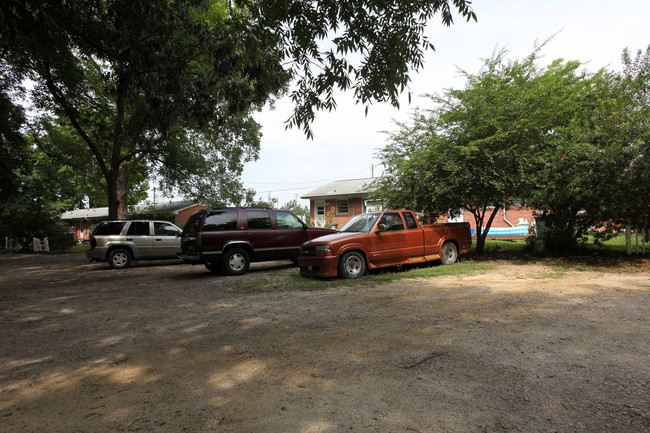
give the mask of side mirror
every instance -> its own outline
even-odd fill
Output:
[[[387,229],[385,224],[378,224],[376,232],[378,234],[382,232],[385,232]]]

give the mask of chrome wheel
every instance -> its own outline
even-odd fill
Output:
[[[231,255],[228,263],[229,263],[230,270],[231,269],[236,272],[241,270],[245,267],[246,261],[246,260],[243,255],[239,253],[234,253],[236,254]]]
[[[250,265],[250,258],[248,252],[241,248],[232,248],[225,252],[222,260],[223,270],[227,275],[242,275],[247,271]]]
[[[452,264],[456,262],[458,255],[457,247],[453,242],[448,242],[443,245],[441,255],[441,263],[447,265]]]
[[[123,249],[116,249],[110,253],[108,260],[111,267],[115,269],[121,269],[126,267],[130,264],[131,256],[129,252]]]
[[[344,278],[357,278],[361,276],[365,273],[366,269],[366,265],[365,258],[361,253],[355,251],[344,254],[339,263],[339,274]]]

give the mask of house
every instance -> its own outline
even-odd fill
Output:
[[[310,220],[317,226],[330,226],[340,228],[356,215],[382,209],[381,201],[369,199],[369,195],[376,189],[371,185],[376,178],[362,178],[364,179],[341,180],[333,181],[300,197],[310,200]]]
[[[130,212],[135,215],[145,218],[168,220],[180,227],[184,225],[191,215],[200,210],[208,208],[208,206],[202,205],[196,205],[186,201],[174,201],[160,203],[152,204],[141,204],[130,207]],[[70,230],[73,234],[76,242],[87,241],[95,227],[100,223],[108,219],[108,207],[103,207],[99,208],[82,209],[65,212],[61,215],[61,219],[70,225]]]
[[[331,226],[339,229],[354,216],[362,213],[383,210],[381,200],[368,198],[375,189],[372,184],[375,178],[367,178],[363,179],[341,180],[331,182],[304,195],[300,198],[310,200],[310,219],[317,226]],[[502,208],[498,211],[488,234],[488,239],[510,239],[526,237],[531,232],[535,221],[534,217],[535,209],[522,206],[515,206],[506,210]],[[473,215],[461,209],[453,219],[443,215],[437,222],[469,222],[471,227],[472,235],[476,237],[476,225]]]

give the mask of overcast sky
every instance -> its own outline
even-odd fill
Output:
[[[630,0],[623,2],[594,0],[474,0],[473,5],[479,22],[466,22],[459,18],[451,28],[440,26],[438,18],[430,24],[427,35],[437,50],[427,52],[423,69],[412,75],[410,88],[413,98],[409,106],[406,92],[399,110],[387,104],[372,104],[366,117],[364,106],[355,104],[350,91],[337,96],[338,109],[334,112],[318,112],[313,126],[314,139],[309,141],[300,130],[285,130],[285,122],[291,114],[292,106],[288,99],[278,101],[274,111],[266,109],[255,116],[262,126],[261,152],[258,160],[246,165],[242,179],[246,188],[254,188],[260,198],[277,197],[281,206],[296,197],[303,206],[309,203],[299,197],[324,184],[336,180],[370,177],[374,166],[374,175],[379,176],[383,172],[374,154],[386,145],[386,131],[396,131],[395,121],[406,122],[415,107],[428,108],[429,100],[419,97],[426,93],[440,93],[446,88],[463,88],[464,80],[456,73],[459,67],[471,73],[478,72],[482,59],[490,57],[495,48],[507,48],[509,59],[523,58],[531,52],[535,45],[558,33],[543,50],[541,64],[546,65],[556,58],[586,62],[585,69],[595,71],[603,67],[619,71],[622,50],[627,47],[634,53],[650,45],[650,0]]]

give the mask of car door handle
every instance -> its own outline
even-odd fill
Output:
[[[155,241],[159,241],[159,242],[163,240],[159,238],[156,238]]]

